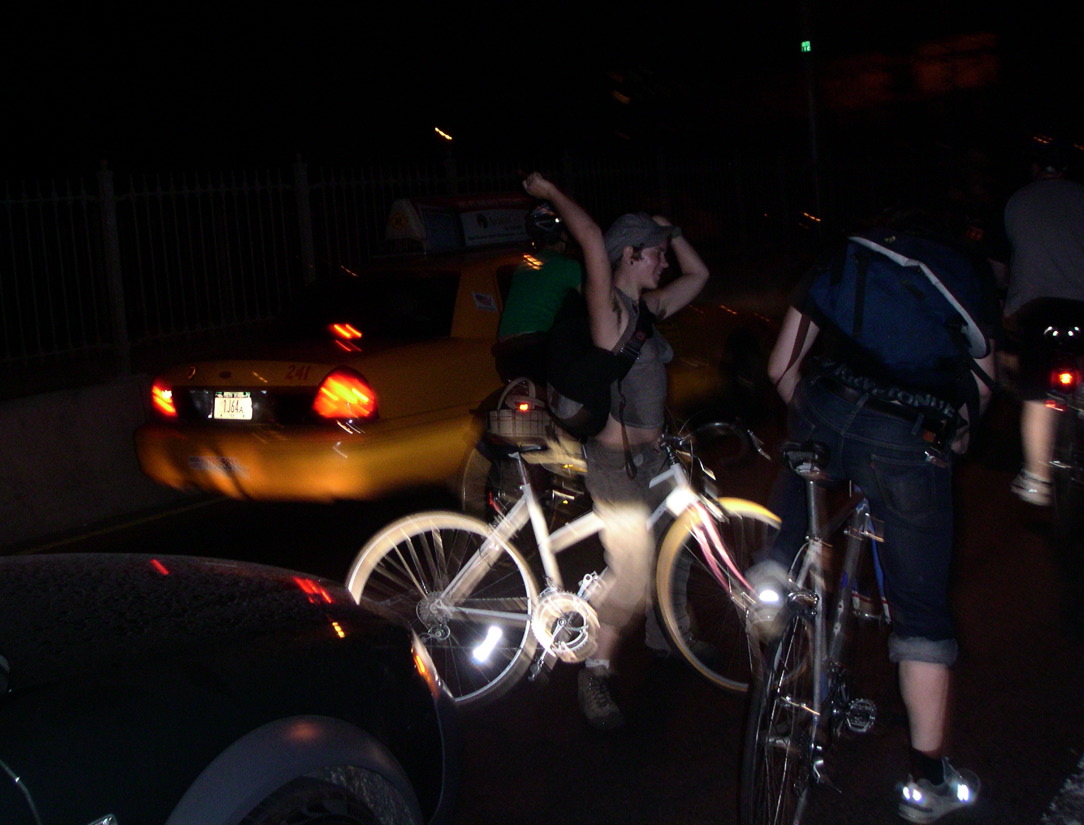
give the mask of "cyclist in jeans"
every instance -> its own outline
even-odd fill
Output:
[[[789,409],[789,439],[800,442],[814,439],[828,445],[830,477],[859,484],[869,500],[872,515],[883,523],[883,543],[879,548],[894,625],[889,657],[899,664],[899,682],[908,717],[910,740],[910,775],[901,788],[899,814],[912,822],[930,822],[975,798],[977,779],[954,770],[944,758],[950,678],[958,650],[949,611],[949,572],[953,543],[952,454],[966,449],[967,431],[954,436],[954,421],[941,420],[934,414],[893,401],[889,378],[856,351],[857,347],[829,321],[824,319],[806,293],[812,280],[825,270],[814,268],[797,292],[769,361],[769,371]],[[806,507],[803,483],[794,473],[783,471],[773,491],[772,509],[782,518],[781,530],[768,559],[749,572],[758,591],[770,584],[785,586],[786,569],[805,539]],[[988,298],[978,320],[990,342],[989,354],[978,363],[989,372],[993,367],[993,334],[997,320],[997,306],[991,277]],[[941,386],[918,388],[949,402],[954,409],[962,402],[964,388]],[[778,632],[770,618],[761,615],[760,633]],[[981,402],[990,396],[987,386],[977,381]],[[816,340],[820,347],[819,358],[806,358]],[[944,451],[935,447],[948,433]],[[894,228],[903,233],[910,228],[906,222]]]
[[[607,566],[597,607],[600,621],[599,646],[578,677],[579,701],[589,723],[600,729],[622,726],[624,718],[610,691],[611,663],[624,630],[643,610],[653,574],[655,543],[648,527],[650,492],[649,481],[665,469],[665,458],[658,445],[662,432],[667,386],[666,368],[673,351],[658,330],[652,331],[626,377],[612,386],[610,413],[605,427],[584,445],[587,464],[586,484],[605,527],[601,534]],[[575,202],[536,172],[523,182],[527,193],[552,203],[583,252],[585,272],[584,289],[593,344],[616,353],[635,330],[641,298],[656,319],[667,317],[689,304],[704,288],[709,271],[686,238],[664,218],[645,214],[623,214],[604,234],[592,218]],[[682,273],[661,286],[669,249],[674,252]]]

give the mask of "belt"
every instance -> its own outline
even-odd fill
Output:
[[[950,432],[949,422],[936,416],[927,415],[898,403],[877,398],[868,393],[848,386],[829,375],[819,375],[815,382],[838,397],[860,407],[907,423],[913,426],[918,425],[918,431],[926,442],[941,442]]]

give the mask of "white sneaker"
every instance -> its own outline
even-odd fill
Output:
[[[980,785],[977,775],[969,771],[957,771],[944,759],[944,781],[939,785],[934,785],[925,779],[911,780],[900,787],[900,798],[898,812],[903,819],[916,823],[931,823],[960,808],[973,804],[977,798]]]
[[[1052,501],[1052,485],[1050,481],[1042,479],[1023,469],[1013,481],[1011,487],[1014,494],[1024,501],[1039,506],[1049,506]]]

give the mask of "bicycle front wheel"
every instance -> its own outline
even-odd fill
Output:
[[[679,517],[667,532],[660,550],[656,573],[657,605],[659,616],[673,646],[692,667],[711,682],[725,689],[741,692],[746,690],[750,680],[756,651],[747,638],[745,608],[741,603],[742,586],[720,560],[718,569],[723,581],[714,573],[704,553],[713,553],[711,547],[701,547],[702,530],[698,530],[699,511],[688,510]],[[740,499],[723,498],[719,500],[726,516],[713,522],[726,550],[739,571],[744,572],[752,563],[754,553],[771,543],[779,528],[779,518],[758,504]]]
[[[814,624],[807,611],[787,609],[791,614],[781,635],[765,648],[763,664],[750,695],[740,792],[742,825],[800,825],[813,784],[816,761],[819,757],[818,730],[820,711],[815,702],[813,656]]]
[[[408,516],[385,527],[361,549],[348,575],[346,585],[356,600],[376,603],[410,625],[424,642],[443,682],[458,704],[465,706],[495,699],[516,683],[530,663],[537,642],[531,630],[531,616],[538,601],[538,587],[530,567],[514,547],[495,538],[491,529],[477,518],[450,512],[431,512]]]

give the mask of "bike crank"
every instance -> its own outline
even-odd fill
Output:
[[[555,589],[543,591],[532,617],[532,631],[544,649],[562,661],[569,663],[583,662],[596,650],[599,627],[598,617],[593,607],[581,596],[565,591]]]

